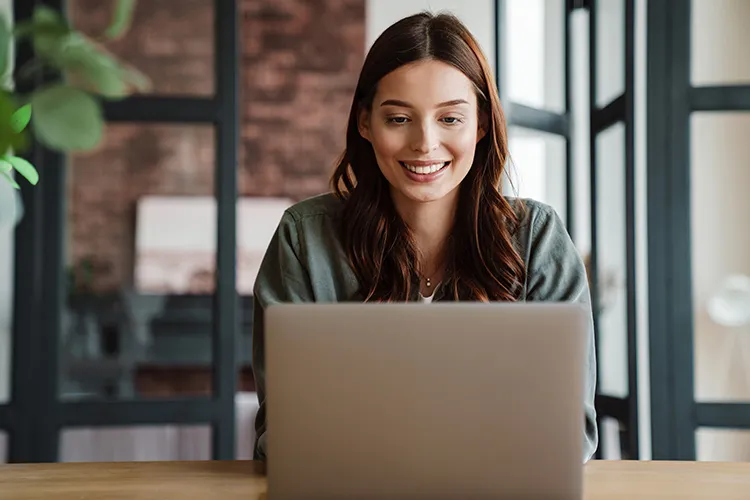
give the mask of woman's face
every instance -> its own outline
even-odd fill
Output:
[[[477,143],[484,134],[480,127],[475,90],[470,80],[460,71],[445,63],[431,60],[404,65],[380,79],[370,112],[360,114],[359,133],[372,144],[378,165],[391,187],[396,202],[423,203],[454,197],[458,187],[472,166]]]

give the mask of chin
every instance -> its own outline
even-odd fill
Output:
[[[417,187],[416,189],[412,186],[402,186],[401,189],[396,189],[402,197],[412,202],[421,203],[430,203],[439,201],[450,197],[457,191],[458,185],[453,187],[449,186],[433,186]]]

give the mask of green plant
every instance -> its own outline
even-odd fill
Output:
[[[45,83],[26,95],[15,93],[12,83],[6,83],[0,91],[0,174],[16,188],[20,187],[10,174],[13,169],[33,185],[37,184],[39,176],[34,166],[15,154],[25,150],[30,142],[28,135],[30,131],[36,141],[53,150],[65,153],[90,150],[97,146],[102,137],[104,122],[100,99],[122,99],[135,92],[148,90],[150,81],[136,69],[121,62],[103,47],[103,43],[121,37],[130,25],[136,0],[116,0],[111,24],[99,38],[89,37],[76,30],[55,10],[42,6],[36,8],[31,19],[18,24],[12,29],[9,21],[0,15],[0,74],[5,75],[4,81],[10,80],[12,46],[16,43],[26,41],[32,44],[34,57],[15,72],[17,82],[52,75]]]

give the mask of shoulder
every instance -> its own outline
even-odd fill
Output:
[[[298,202],[287,208],[284,215],[290,222],[299,223],[303,223],[312,219],[321,219],[338,220],[341,216],[343,206],[343,202],[332,193],[327,193],[308,198]]]
[[[518,217],[519,223],[515,236],[517,247],[530,270],[537,269],[545,270],[557,267],[562,263],[573,264],[577,267],[580,255],[569,234],[565,224],[560,216],[552,206],[536,200],[515,198],[516,199],[508,199]]]
[[[545,226],[550,225],[558,226],[564,230],[564,223],[553,207],[545,203],[529,198],[505,197],[519,220],[519,231],[523,233],[532,233]]]

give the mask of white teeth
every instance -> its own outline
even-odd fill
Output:
[[[404,164],[408,170],[414,173],[421,174],[428,174],[436,172],[443,168],[446,163],[436,163],[426,166],[417,166],[406,164]]]

